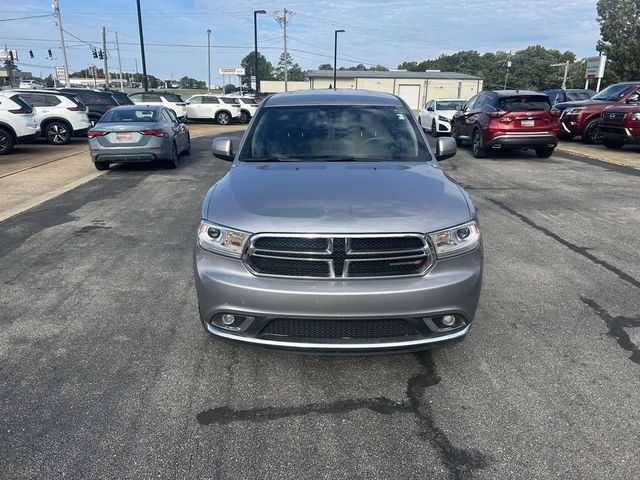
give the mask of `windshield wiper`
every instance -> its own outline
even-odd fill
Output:
[[[246,162],[269,162],[292,161],[298,161],[298,159],[286,156],[264,156],[260,157],[252,157],[241,159],[241,161]]]

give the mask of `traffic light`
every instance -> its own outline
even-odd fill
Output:
[[[34,56],[33,51],[31,50],[29,50],[29,52],[30,58],[32,58],[33,60]]]
[[[103,59],[104,58],[103,53],[104,52],[100,49],[98,52],[98,57],[99,59]]]
[[[92,46],[91,49],[93,57],[94,58],[98,58],[98,56],[96,48]]]
[[[48,56],[49,58],[53,58],[52,51],[51,49],[48,49]]]
[[[9,50],[9,58],[12,63],[14,60],[14,58],[13,51]]]

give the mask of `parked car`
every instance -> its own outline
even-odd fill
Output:
[[[259,104],[255,98],[246,96],[235,97],[241,106],[240,123],[249,123],[250,119],[254,116],[258,108]]]
[[[133,101],[134,104],[145,105],[161,105],[171,109],[180,120],[185,119],[187,114],[186,103],[179,94],[163,92],[141,92],[129,94],[129,98]]]
[[[227,125],[233,120],[239,120],[241,115],[241,104],[233,98],[218,96],[207,94],[196,95],[189,98],[186,103],[186,118],[190,120],[213,120],[222,125]]]
[[[19,84],[19,89],[42,89],[46,86],[40,82],[36,80],[22,80]]]
[[[605,147],[615,149],[620,148],[626,144],[640,144],[640,104],[636,105],[616,105],[605,108],[602,113],[599,124],[599,132],[603,139],[602,142]]]
[[[89,119],[93,125],[98,121],[107,110],[119,105],[129,105],[133,103],[124,92],[109,91],[93,89],[75,88],[69,88],[59,88],[58,90],[62,92],[72,94],[76,96],[87,106]]]
[[[114,107],[104,114],[100,120],[88,133],[91,158],[97,170],[107,170],[112,163],[165,161],[169,168],[177,168],[179,154],[189,154],[191,149],[190,135],[187,126],[180,122],[172,110],[163,106],[153,105],[146,106],[140,105]]]
[[[428,129],[433,137],[437,136],[440,133],[451,133],[451,121],[455,113],[463,107],[466,101],[461,99],[436,99],[426,102],[424,107],[420,112],[418,119],[423,129]]]
[[[560,128],[556,114],[552,112],[548,96],[539,92],[520,90],[501,90],[497,91],[483,91],[471,98],[454,116],[452,122],[452,136],[460,147],[465,140],[471,142],[473,157],[478,158],[485,157],[488,151],[494,149],[534,149],[538,158],[547,158],[551,156],[557,144],[557,138]]]
[[[597,93],[593,90],[589,89],[550,89],[542,92],[549,96],[552,105],[559,103],[570,101],[576,101],[587,100],[593,97]]]
[[[38,126],[32,106],[23,100],[19,94],[2,91],[0,91],[0,155],[8,154],[12,152],[16,144],[23,143],[27,143],[35,139],[39,133]]]
[[[419,349],[463,339],[469,331],[480,295],[483,255],[476,212],[468,195],[442,171],[436,162],[455,155],[455,142],[449,138],[439,138],[434,156],[414,116],[401,99],[393,95],[355,90],[310,91],[274,95],[265,99],[236,151],[230,137],[215,137],[212,154],[234,165],[209,191],[204,199],[195,250],[195,277],[201,322],[210,335],[263,346],[320,351],[357,351]]]
[[[640,104],[640,81],[636,82],[627,82],[611,85],[595,95],[589,100],[559,103],[554,105],[554,109],[561,111],[560,119],[561,129],[560,138],[569,139],[579,135],[585,143],[602,144],[602,137],[599,132],[598,125],[602,111],[610,105]]]
[[[10,92],[18,93],[21,98],[33,106],[36,120],[41,133],[50,144],[61,145],[69,143],[73,136],[84,136],[91,125],[87,113],[87,108],[75,95],[54,90],[14,90]]]

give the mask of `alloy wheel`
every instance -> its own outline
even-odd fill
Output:
[[[219,114],[218,112],[217,119],[218,123],[222,125],[226,125],[228,124],[230,119],[228,114],[224,112],[220,112]]]
[[[587,135],[590,141],[594,144],[601,144],[603,140],[603,136],[599,133],[598,128],[598,122],[594,122],[589,128]]]
[[[2,152],[8,149],[10,144],[9,137],[4,132],[0,131],[0,152]]]
[[[56,144],[61,144],[67,142],[68,131],[62,124],[56,123],[49,126],[47,130],[47,135],[50,142]]]

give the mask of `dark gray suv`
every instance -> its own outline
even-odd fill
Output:
[[[434,156],[409,107],[397,96],[369,92],[330,90],[278,94],[264,100],[235,153],[230,137],[213,139],[213,155],[233,163],[228,173],[211,188],[204,199],[194,255],[196,284],[201,320],[206,330],[214,336],[265,346],[320,351],[399,351],[421,349],[462,339],[469,331],[480,295],[483,263],[482,245],[475,209],[468,195],[441,171],[437,162],[455,155],[456,145],[452,138],[439,138]]]

